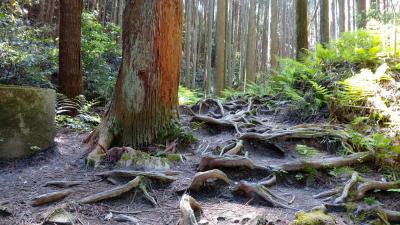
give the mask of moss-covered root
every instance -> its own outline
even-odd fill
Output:
[[[198,224],[196,220],[195,213],[197,211],[202,213],[202,209],[200,205],[195,199],[190,196],[186,194],[184,194],[180,202],[181,217],[178,223],[180,225],[196,225]]]
[[[334,218],[330,215],[326,214],[321,210],[317,210],[306,213],[308,212],[301,211],[297,212],[295,216],[295,220],[290,224],[292,225],[333,225],[337,224]]]

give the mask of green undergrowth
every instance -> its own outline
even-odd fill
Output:
[[[179,103],[181,105],[189,105],[197,103],[203,96],[202,93],[196,90],[192,90],[187,88],[183,86],[180,86],[178,91]]]
[[[66,128],[79,131],[89,131],[93,129],[100,123],[101,119],[99,114],[94,111],[94,107],[100,103],[95,100],[88,100],[83,96],[79,96],[73,99],[69,99],[61,94],[57,94],[56,121],[57,126],[60,128]]]
[[[187,146],[198,141],[197,139],[190,130],[185,129],[179,121],[175,121],[165,128],[160,132],[156,143],[160,143],[164,144],[167,142],[171,142],[176,140],[178,142],[184,146]]]

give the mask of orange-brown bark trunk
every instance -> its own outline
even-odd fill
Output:
[[[111,104],[108,112],[92,138],[97,150],[106,149],[114,145],[139,147],[153,142],[162,131],[177,117],[178,93],[181,52],[182,8],[182,0],[129,0],[124,11],[123,28],[123,58],[117,82]]]

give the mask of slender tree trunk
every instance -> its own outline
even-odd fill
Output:
[[[339,14],[339,35],[344,32],[345,32],[345,22],[346,18],[345,13],[346,12],[345,9],[345,1],[343,0],[338,0]]]
[[[321,44],[325,44],[329,43],[330,39],[329,30],[329,0],[320,0],[320,42]]]
[[[191,62],[191,44],[192,46],[191,39],[191,33],[192,13],[192,3],[190,3],[194,0],[187,0],[186,3],[186,10],[185,15],[186,13],[185,29],[186,33],[185,50],[185,86],[189,88],[190,88],[191,76],[191,72],[190,68]]]
[[[267,70],[268,61],[269,35],[268,37],[269,31],[269,12],[270,0],[268,0],[265,2],[264,21],[262,39],[262,47],[261,66],[261,70],[264,74]]]
[[[332,0],[331,3],[331,7],[330,12],[331,10],[331,15],[330,32],[330,39],[332,40],[336,39],[336,22],[337,24],[336,17],[336,7],[335,0]]]
[[[204,84],[205,94],[207,98],[210,95],[211,91],[211,83],[212,69],[211,65],[212,59],[212,48],[213,36],[212,38],[214,19],[214,0],[209,0],[208,3],[208,16],[207,37],[207,43],[206,68],[204,82]]]
[[[216,37],[216,92],[218,96],[221,96],[224,89],[225,83],[224,76],[225,78],[225,49],[226,27],[226,0],[218,0],[217,3],[217,14]]]
[[[250,0],[250,6],[248,26],[248,33],[246,61],[246,81],[247,83],[251,82],[255,82],[256,80],[255,68],[256,68],[255,62],[256,44],[256,0]]]
[[[365,29],[367,24],[366,11],[366,0],[357,0],[357,29]]]
[[[352,19],[351,14],[351,0],[347,0],[347,31],[351,31],[351,17]]]
[[[306,0],[296,0],[296,18],[297,24],[296,28],[297,46],[297,58],[299,61],[306,52],[305,50],[308,49],[308,29],[307,31],[308,26],[307,22],[308,14],[308,1]]]
[[[123,28],[123,56],[119,74],[111,103],[100,125],[91,135],[89,143],[94,149],[88,157],[91,163],[98,163],[100,159],[100,154],[112,146],[126,146],[139,147],[153,142],[177,117],[179,76],[181,53],[182,11],[182,0],[128,0],[124,13]]]
[[[279,28],[278,23],[279,25],[279,0],[271,0],[271,46],[270,51],[271,63],[271,67],[275,69],[278,65],[279,49],[280,44],[279,33]]]
[[[59,70],[60,92],[71,98],[81,95],[83,91],[83,75],[81,61],[81,15],[82,7],[81,0],[61,0],[60,9],[60,30],[59,53]]]
[[[193,36],[192,51],[193,56],[192,58],[193,60],[192,75],[191,77],[192,79],[190,87],[194,89],[196,84],[195,84],[197,72],[197,68],[198,52],[198,37],[199,25],[198,4],[198,0],[194,0],[193,10],[194,22]]]

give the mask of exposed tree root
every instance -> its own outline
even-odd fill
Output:
[[[277,179],[275,174],[273,174],[273,175],[269,177],[266,179],[262,180],[259,182],[257,183],[263,186],[267,186],[265,187],[271,186],[275,184]]]
[[[236,142],[235,146],[231,149],[224,153],[224,155],[238,155],[243,148],[244,148],[243,142],[242,140],[238,140],[240,141]]]
[[[230,182],[230,181],[226,174],[223,172],[217,169],[212,169],[214,170],[211,170],[203,172],[199,172],[195,175],[189,188],[190,190],[199,191],[204,184],[209,180],[214,179],[218,179],[223,181],[227,184],[231,183]]]
[[[400,181],[390,182],[372,181],[368,181],[358,186],[357,191],[357,193],[355,197],[355,200],[359,200],[363,199],[365,195],[368,191],[377,189],[382,190],[386,190],[400,188]]]
[[[196,225],[198,224],[196,220],[195,214],[195,210],[196,211],[202,212],[202,209],[200,205],[195,199],[190,196],[186,194],[184,194],[180,202],[180,209],[182,214],[178,224],[181,225]]]
[[[153,205],[153,206],[157,206],[158,205],[155,199],[148,193],[145,185],[141,184],[140,186],[139,184],[139,187],[142,191],[146,199],[150,201]]]
[[[173,176],[179,174],[179,172],[175,171],[143,171],[123,170],[111,170],[113,171],[108,171],[97,173],[96,176],[107,177],[120,177],[131,178],[139,176],[141,176],[156,180],[165,183],[170,183],[177,180],[177,178]]]
[[[383,209],[383,211],[386,215],[389,221],[389,222],[396,223],[400,223],[400,211],[393,211],[391,210]]]
[[[84,183],[87,181],[49,181],[51,182],[47,182],[44,186],[44,187],[53,186],[61,188],[66,188],[76,186]]]
[[[324,198],[332,196],[339,193],[340,191],[337,189],[330,189],[332,190],[328,190],[315,195],[313,195],[313,198],[317,199],[320,198]]]
[[[103,200],[112,198],[117,197],[125,193],[130,191],[135,188],[138,187],[142,180],[142,176],[137,176],[137,177],[126,184],[122,185],[106,191],[91,195],[80,200],[79,203],[83,203],[85,204],[90,203],[94,203]]]
[[[289,172],[299,171],[310,168],[317,169],[324,169],[336,167],[350,166],[352,165],[359,164],[372,161],[374,160],[374,155],[370,152],[359,152],[361,153],[356,153],[343,157],[336,157],[320,159],[304,160],[300,160],[292,162],[285,163],[280,165],[275,165],[269,166],[274,170],[281,170]]]
[[[253,169],[257,168],[253,161],[246,157],[240,156],[221,156],[205,155],[207,156],[203,156],[200,162],[198,169],[198,171],[203,171],[211,169],[220,168],[242,167]]]
[[[277,195],[273,193],[265,187],[263,185],[245,182],[240,182],[234,186],[233,189],[234,192],[240,192],[252,198],[258,197],[263,200],[275,207],[279,207],[284,208],[296,210],[296,209],[288,205],[289,203],[290,205],[293,200],[294,199],[288,201]]]
[[[32,206],[37,206],[56,201],[60,200],[71,194],[74,191],[70,190],[63,190],[61,191],[53,192],[41,195],[36,197],[32,199],[32,203],[31,201]]]
[[[357,183],[359,176],[357,172],[353,172],[351,179],[347,182],[343,189],[341,196],[340,196],[334,200],[335,205],[336,204],[345,202],[349,195],[349,193],[352,187]]]
[[[216,119],[212,117],[203,115],[195,115],[194,117],[193,115],[192,121],[203,122],[207,124],[215,125],[223,127],[228,127],[235,128],[235,124],[232,121],[224,119]]]

